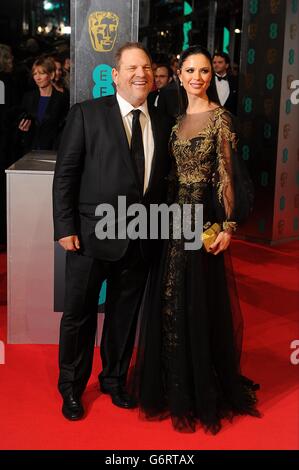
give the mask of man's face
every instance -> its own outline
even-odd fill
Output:
[[[228,68],[229,64],[227,64],[224,58],[220,56],[215,56],[213,59],[213,68],[215,73],[220,74],[225,74]]]
[[[62,66],[60,62],[55,61],[55,82],[59,82],[61,80],[62,74]]]
[[[66,58],[63,65],[64,70],[69,71],[70,71],[71,65],[71,63],[70,58]]]
[[[168,69],[165,67],[157,67],[157,68],[154,74],[155,82],[157,90],[158,89],[160,89],[164,87],[168,84],[169,80],[169,78]]]
[[[113,80],[116,86],[117,92],[127,101],[135,107],[137,107],[144,103],[153,85],[153,74],[150,59],[144,51],[135,47],[134,49],[128,49],[124,50],[121,56],[118,68],[119,69],[113,68],[112,73]]]

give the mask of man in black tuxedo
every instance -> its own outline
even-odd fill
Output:
[[[155,250],[154,242],[147,240],[111,239],[98,240],[94,230],[101,217],[94,214],[98,204],[110,204],[117,212],[118,196],[126,196],[126,205],[141,203],[148,208],[151,203],[160,203],[165,199],[166,179],[169,172],[168,142],[172,123],[167,118],[163,119],[155,109],[148,108],[146,99],[153,85],[153,75],[150,56],[144,46],[138,43],[127,43],[116,53],[116,65],[112,72],[117,94],[75,104],[69,114],[58,153],[53,188],[54,224],[55,237],[66,251],[66,283],[64,312],[61,321],[59,358],[60,372],[58,388],[63,398],[62,412],[67,419],[74,420],[80,419],[84,413],[81,397],[91,374],[96,329],[99,292],[103,281],[107,278],[107,287],[104,324],[101,343],[102,371],[99,378],[101,392],[110,394],[114,405],[129,409],[135,405],[125,388],[128,369],[133,349],[139,308],[149,268],[149,262]]]
[[[229,73],[230,63],[230,59],[227,53],[221,52],[216,52],[212,59],[215,76],[212,80],[210,84],[209,91],[209,97],[214,101],[225,107],[230,112],[235,115],[237,114],[238,94],[238,83],[237,78]]]

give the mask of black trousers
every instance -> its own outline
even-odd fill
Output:
[[[128,249],[123,258],[114,262],[106,262],[85,256],[79,252],[66,252],[66,272],[65,305],[60,327],[59,358],[60,372],[58,386],[60,392],[63,396],[72,393],[81,396],[86,386],[91,373],[97,324],[97,315],[99,294],[103,281],[107,278],[107,287],[105,309],[105,316],[100,349],[103,369],[99,377],[100,383],[109,388],[125,383],[134,345],[139,309],[148,273],[148,265],[144,260],[141,253],[139,241],[130,241]]]

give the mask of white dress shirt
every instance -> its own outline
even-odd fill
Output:
[[[218,80],[217,76],[216,74],[215,79],[217,92],[220,102],[221,105],[223,106],[227,100],[229,95],[230,91],[228,80]]]
[[[143,138],[144,154],[145,162],[144,185],[144,194],[148,186],[150,176],[153,157],[154,151],[154,142],[151,123],[150,116],[148,110],[147,101],[137,108],[134,108],[133,106],[117,93],[116,96],[119,106],[129,145],[129,147],[131,146],[132,128],[132,124],[133,116],[131,111],[135,109],[140,109],[141,113],[139,118],[142,131]]]

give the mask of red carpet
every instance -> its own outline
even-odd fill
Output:
[[[245,330],[243,362],[243,372],[261,384],[259,407],[263,415],[261,419],[246,417],[236,417],[232,423],[225,423],[220,433],[215,436],[207,435],[202,431],[192,434],[181,434],[173,431],[169,420],[161,422],[145,422],[140,419],[137,412],[118,409],[112,405],[109,397],[98,392],[97,385],[97,374],[100,369],[99,350],[96,350],[93,374],[84,397],[84,402],[87,412],[84,420],[77,422],[67,422],[60,413],[61,399],[56,389],[57,375],[57,346],[5,345],[6,363],[0,366],[0,449],[161,449],[214,449],[299,449],[299,392],[298,375],[299,367],[290,363],[290,341],[299,339],[298,322],[298,261],[299,243],[295,242],[276,247],[265,247],[235,240],[232,248],[233,258],[245,323]],[[0,253],[0,340],[6,341],[6,256]]]

